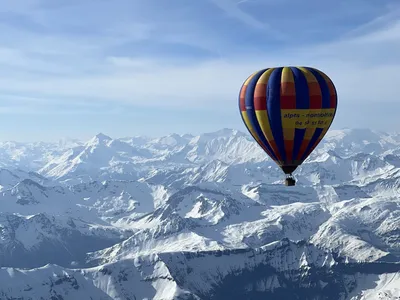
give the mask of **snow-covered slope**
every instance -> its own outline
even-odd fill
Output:
[[[64,140],[54,144],[0,142],[0,268],[0,298],[21,299],[208,299],[262,299],[266,297],[308,299],[395,299],[399,297],[400,245],[400,134],[377,132],[365,129],[331,130],[313,153],[296,172],[297,186],[288,188],[282,184],[284,175],[247,134],[230,128],[197,136],[173,134],[160,138],[140,137],[113,138],[100,133],[88,141]]]
[[[293,243],[287,239],[269,244],[257,249],[225,250],[194,252],[164,253],[137,257],[86,269],[63,269],[54,265],[47,265],[33,270],[20,270],[12,268],[0,268],[0,279],[4,288],[0,288],[0,294],[4,297],[22,299],[154,299],[160,300],[185,299],[216,299],[220,300],[241,299],[333,299],[338,300],[353,299],[395,299],[399,293],[399,266],[383,263],[378,265],[373,263],[351,264],[338,261],[331,252],[322,250],[304,242]],[[376,295],[385,298],[372,298]]]
[[[114,140],[103,134],[98,134],[82,146],[78,146],[68,150],[62,156],[50,161],[42,168],[39,171],[42,175],[62,181],[70,183],[75,183],[89,181],[96,179],[120,179],[124,178],[137,179],[137,172],[132,164],[128,164],[136,158],[144,156],[145,157],[150,156],[150,152],[143,149],[136,149],[132,146],[122,141]]]

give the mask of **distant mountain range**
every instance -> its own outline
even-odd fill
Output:
[[[64,140],[57,143],[28,143],[0,142],[0,299],[105,299],[109,300],[142,299],[170,300],[175,299],[255,299],[322,299],[343,300],[400,299],[400,134],[377,132],[365,129],[331,130],[313,153],[295,173],[298,185],[289,188],[283,185],[284,174],[247,134],[231,129],[222,130],[197,136],[175,134],[155,139],[144,137],[112,138],[101,133],[88,141]]]

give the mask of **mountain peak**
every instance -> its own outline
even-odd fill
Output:
[[[210,135],[218,137],[225,136],[235,136],[241,133],[241,132],[236,129],[228,128],[223,128],[221,129],[211,133],[207,133]]]
[[[112,138],[100,132],[100,134],[99,132],[96,136],[95,134],[95,138],[99,139],[100,140],[111,140]]]
[[[112,138],[102,133],[99,133],[96,135],[87,142],[87,145],[102,144],[107,143],[113,140],[112,139]]]

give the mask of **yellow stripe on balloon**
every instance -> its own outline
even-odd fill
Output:
[[[247,86],[254,76],[262,70],[259,70],[255,72],[247,78],[243,85],[243,86]]]
[[[261,129],[263,133],[267,140],[268,141],[274,140],[270,125],[269,119],[266,110],[256,110],[256,117],[259,123]]]
[[[274,139],[271,128],[268,115],[267,110],[256,110],[256,117],[260,125],[260,127],[267,141],[269,141],[274,140]],[[270,68],[265,72],[261,75],[256,84],[257,85],[263,85],[261,84],[267,85],[270,77],[275,68]],[[267,98],[264,100],[267,101]],[[268,95],[265,96],[268,97]]]
[[[257,82],[257,84],[267,84],[269,80],[270,76],[275,69],[276,68],[270,68],[261,75]]]

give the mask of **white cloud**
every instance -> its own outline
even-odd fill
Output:
[[[0,48],[0,91],[10,94],[28,95],[34,99],[61,99],[67,96],[71,103],[106,101],[152,107],[212,107],[223,110],[228,102],[234,107],[237,100],[237,93],[244,79],[255,70],[266,67],[284,65],[312,65],[326,72],[335,81],[341,100],[346,101],[397,101],[397,75],[400,62],[398,55],[400,49],[399,38],[400,24],[392,14],[361,28],[339,41],[305,47],[284,48],[277,54],[260,51],[252,51],[223,58],[194,61],[189,65],[177,65],[173,60],[160,56],[155,57],[145,52],[130,56],[125,53],[120,56],[109,49],[128,41],[141,41],[152,38],[158,25],[141,21],[128,23],[124,26],[124,22],[109,23],[101,29],[101,35],[77,36],[45,35],[35,32],[16,30],[10,31],[17,36],[15,40],[9,39],[9,43],[15,46]],[[219,41],[214,35],[208,36],[200,31],[193,32],[199,29],[187,20],[182,20],[189,26],[180,28],[177,23],[175,30],[158,33],[161,37],[156,41],[179,41],[213,50],[220,53],[232,46],[221,37]],[[234,17],[256,28],[269,26],[258,21],[238,8],[236,2],[225,0],[213,0],[215,4]],[[27,7],[18,7],[14,10],[22,11]],[[24,36],[27,47],[24,47]],[[379,51],[385,54],[384,58]]]
[[[398,21],[400,17],[400,4],[395,4],[388,7],[388,12],[382,15],[380,15],[370,21],[359,26],[348,32],[345,36],[349,38],[356,37],[360,35],[368,35],[368,33],[373,32],[382,28],[388,25],[392,22]]]
[[[238,20],[244,24],[257,29],[264,31],[264,34],[274,39],[279,40],[284,40],[288,38],[288,36],[282,32],[280,32],[277,28],[273,28],[271,25],[264,21],[259,20],[239,7],[239,4],[243,4],[250,1],[246,0],[237,2],[237,0],[208,0],[224,11],[227,15]]]

